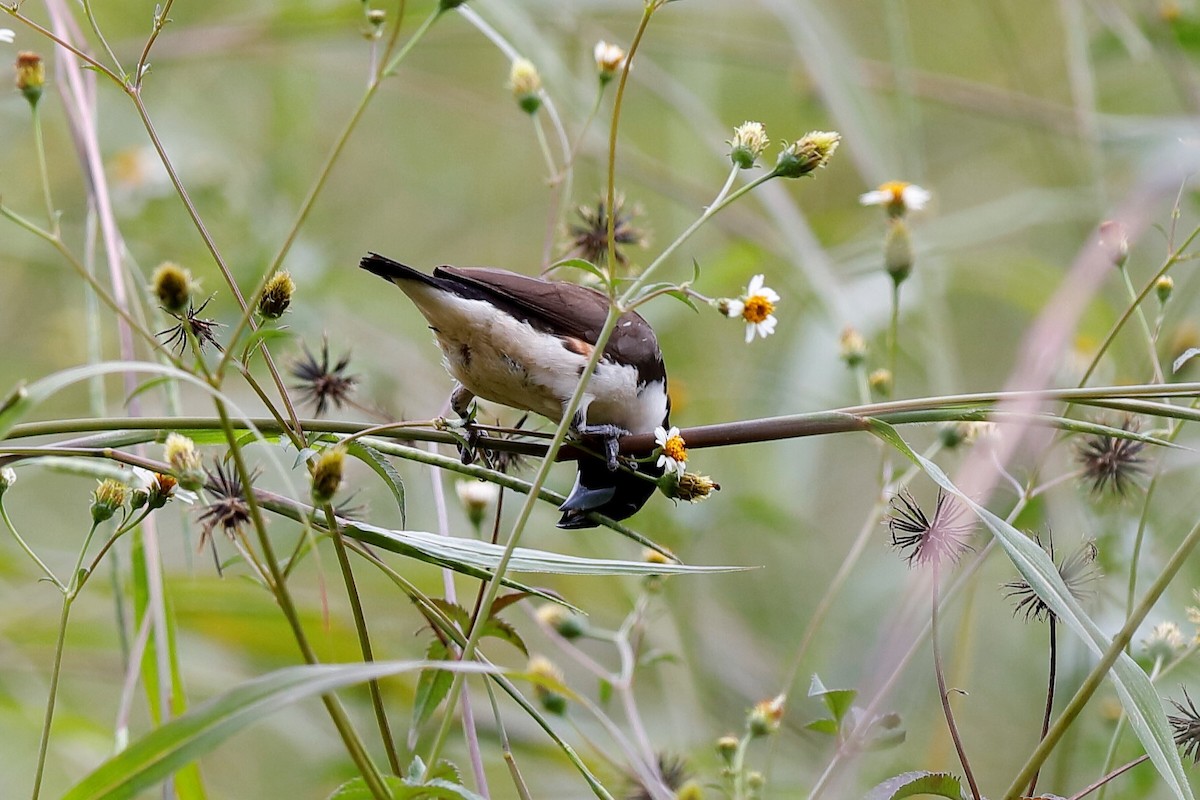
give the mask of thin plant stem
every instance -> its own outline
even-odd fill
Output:
[[[1156,339],[1147,319],[1137,291],[1133,286],[1131,278],[1127,269],[1123,267],[1119,269],[1123,284],[1128,292],[1132,306],[1136,308],[1136,315],[1140,324],[1148,350],[1147,354],[1152,368],[1152,382],[1163,382],[1163,375],[1156,347]]]
[[[136,91],[140,91],[143,79],[147,71],[148,60],[150,52],[169,19],[169,14],[174,0],[165,0],[161,7],[157,8],[155,13],[153,29],[145,44],[137,62],[133,79],[133,86]]]
[[[128,77],[102,31],[94,14],[90,0],[82,0],[82,5],[85,16],[91,28],[117,72],[127,81]]]
[[[623,106],[623,98],[634,56],[645,33],[656,7],[653,3],[647,3],[645,7],[632,41],[619,78],[609,131],[606,183],[607,237],[607,260],[610,297],[615,297],[616,288],[615,279],[618,262],[616,250],[615,227],[615,208],[616,194],[615,185],[616,151],[620,117]]]
[[[87,64],[94,70],[103,75],[119,87],[126,88],[126,84],[123,78],[107,66],[73,44],[21,13],[18,8],[18,4],[1,4],[0,10],[34,30],[40,35],[50,40]]]
[[[1067,800],[1080,800],[1095,790],[1106,786],[1115,778],[1150,759],[1148,753],[1143,755],[1112,771],[1088,786],[1076,793],[1070,796]]]
[[[824,622],[838,595],[878,528],[878,524],[887,506],[887,501],[881,493],[862,525],[858,534],[842,563],[811,615],[782,686],[781,693],[788,694],[800,671],[800,667],[811,643]],[[920,470],[914,464],[895,483],[897,489],[905,487]],[[922,455],[926,458],[933,458],[941,448],[941,443],[935,443]]]
[[[519,800],[532,800],[531,794],[521,773],[511,746],[492,682],[488,681],[485,685],[490,705],[500,741],[502,756],[508,770]]]
[[[359,593],[341,530],[331,504],[325,503],[323,509],[350,604],[362,656],[365,663],[374,663],[373,650]],[[373,710],[392,773],[398,776],[403,774],[389,722],[386,713],[378,679],[371,679],[368,684]]]
[[[1153,275],[1110,329],[1098,348],[1096,353],[1081,379],[1079,383],[1080,388],[1085,386],[1097,367],[1102,357],[1130,317],[1155,287],[1157,280],[1168,273],[1171,268],[1186,257],[1186,250],[1200,234],[1200,226],[1196,226],[1180,245],[1171,252],[1157,272]]]
[[[936,564],[933,571],[931,594],[931,612],[930,633],[935,675],[938,687],[940,701],[952,741],[971,790],[973,800],[981,800],[981,794],[972,771],[953,715],[940,652],[938,628],[940,569]]]
[[[50,231],[46,231],[0,202],[0,216],[3,216],[54,247],[106,305],[151,346],[175,366],[182,366],[177,358],[126,310],[69,249],[59,236]]]
[[[34,103],[31,109],[35,151],[49,231],[56,239],[60,235],[58,215],[56,211],[52,197],[44,141],[40,110],[40,104]]]
[[[48,580],[52,582],[59,590],[65,592],[67,587],[40,558],[31,548],[20,534],[12,522],[7,512],[7,508],[0,498],[0,516],[12,534],[19,547],[38,567]]]
[[[1046,698],[1042,724],[1038,740],[1044,739],[1048,732],[1051,723],[1056,685],[1057,661],[1057,620],[1052,613],[1048,619],[1048,672]],[[1028,791],[1030,797],[1034,796],[1040,772],[1040,769],[1031,779]]]
[[[270,587],[287,622],[306,663],[317,664],[318,660],[309,643],[268,535],[256,492],[252,490],[252,475],[244,459],[237,434],[229,418],[223,401],[216,397],[214,404],[221,421],[231,457],[242,485],[247,488],[244,494],[250,515],[271,580]],[[367,786],[376,800],[388,800],[390,794],[380,774],[337,697],[331,693],[322,695],[322,700],[351,757],[362,775]]]
[[[893,278],[891,297],[891,311],[887,347],[888,345],[888,367],[892,380],[892,386],[888,393],[889,397],[895,394],[896,373],[898,361],[899,312],[900,304],[901,282]]]
[[[241,317],[231,330],[230,342],[236,341],[247,326],[253,326],[252,316],[260,298],[270,279],[281,267],[309,216],[350,139],[385,78],[393,73],[399,64],[424,35],[443,12],[439,6],[428,16],[395,55],[380,69],[374,74],[358,103],[335,140],[312,185],[301,204],[296,216],[270,266],[264,273],[249,302],[243,304]],[[404,4],[402,2],[393,35],[385,52],[389,53],[394,47],[403,15]],[[228,364],[231,347],[217,368],[218,374],[223,374]],[[265,354],[269,358],[265,345],[259,344]]]
[[[1083,681],[1047,734],[1031,754],[1004,795],[1004,800],[1014,800],[1048,757],[1065,732],[1080,714],[1122,653],[1140,625],[1167,588],[1200,540],[1200,523],[1197,523],[1179,545],[1120,630],[1113,638],[1108,648]]]
[[[623,293],[619,301],[621,307],[626,309],[633,308],[643,300],[636,294],[664,261],[700,227],[718,212],[757,186],[774,177],[773,173],[766,174],[730,193],[733,183],[740,169],[735,166],[729,174],[724,185],[714,200],[693,223],[657,256]],[[610,206],[609,220],[610,230],[614,219]]]
[[[540,151],[546,163],[548,173],[552,178],[558,171],[556,163],[539,116],[536,114],[531,115],[531,122],[535,131]]]
[[[37,761],[31,798],[37,800],[40,794],[48,750],[50,730],[53,719],[60,676],[66,633],[72,601],[68,592],[64,592],[56,640],[54,657],[50,679],[49,693],[40,737]]]

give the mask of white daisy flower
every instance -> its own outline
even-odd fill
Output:
[[[678,427],[673,426],[669,430],[659,426],[654,430],[656,443],[662,451],[656,465],[669,472],[673,471],[679,476],[683,476],[688,456],[685,443]]]
[[[775,330],[777,320],[773,313],[780,297],[775,291],[764,284],[764,275],[758,274],[752,278],[744,295],[730,304],[730,308],[738,307],[738,315],[744,319],[747,325],[745,342],[751,343],[756,335],[763,338],[772,334]]]
[[[859,202],[865,206],[877,205],[886,207],[889,213],[899,217],[908,211],[917,211],[923,209],[928,203],[932,196],[929,191],[917,185],[901,181],[890,181],[883,184],[875,190],[860,195]]]

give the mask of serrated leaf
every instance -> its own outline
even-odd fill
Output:
[[[430,602],[440,610],[448,618],[458,626],[461,631],[465,632],[469,631],[471,624],[470,612],[468,612],[466,608],[459,604],[451,602],[442,598],[431,598]]]
[[[403,480],[399,473],[388,459],[380,452],[356,440],[347,445],[347,452],[369,466],[388,487],[396,501],[402,526],[406,526],[406,498]]]
[[[155,728],[106,761],[66,793],[62,800],[129,800],[212,750],[237,732],[266,715],[309,697],[327,693],[343,687],[432,666],[422,662],[378,662],[366,664],[328,664],[296,666],[279,670],[248,681]],[[455,662],[447,667],[459,671],[483,674],[496,672],[494,668],[480,664]]]
[[[1029,586],[1062,623],[1078,635],[1098,659],[1112,643],[1096,623],[1086,614],[1079,602],[1069,590],[1045,550],[1032,539],[964,494],[936,464],[912,450],[891,426],[873,419],[870,429],[923,469],[932,480],[974,512],[990,531]],[[1171,792],[1181,800],[1193,800],[1193,796],[1161,702],[1146,673],[1125,653],[1121,653],[1108,673],[1135,734]]]
[[[938,773],[923,771],[916,771],[901,774],[887,780],[870,790],[863,800],[895,800],[922,795],[932,795],[957,800],[963,800],[965,796],[961,781],[958,777],[945,773]]]
[[[491,617],[496,617],[507,607],[521,600],[531,596],[531,594],[526,592],[512,592],[497,598],[493,603],[489,615]]]
[[[481,631],[480,636],[497,638],[514,646],[528,658],[529,652],[522,638],[512,625],[504,620],[497,617],[492,617],[485,622]]]

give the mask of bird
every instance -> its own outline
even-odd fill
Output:
[[[568,282],[531,277],[499,268],[437,266],[430,275],[373,252],[362,258],[359,267],[398,286],[426,319],[443,354],[445,367],[458,384],[451,394],[451,409],[466,421],[470,418],[470,403],[476,397],[538,414],[558,424],[593,352],[610,307],[609,297],[597,290]],[[631,470],[619,468],[618,439],[624,435],[649,433],[660,427],[669,428],[670,403],[663,357],[653,328],[640,314],[628,310],[620,316],[571,422],[570,431],[580,439],[599,439],[605,456],[581,455],[573,488],[561,508],[560,529],[595,528],[592,512],[620,521],[633,515],[647,503],[665,469],[652,459],[633,461]]]

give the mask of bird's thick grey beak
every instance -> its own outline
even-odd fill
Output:
[[[571,492],[563,504],[559,506],[559,511],[587,511],[596,509],[611,500],[616,495],[616,486],[608,486],[597,488],[587,488],[582,486],[578,474]]]

